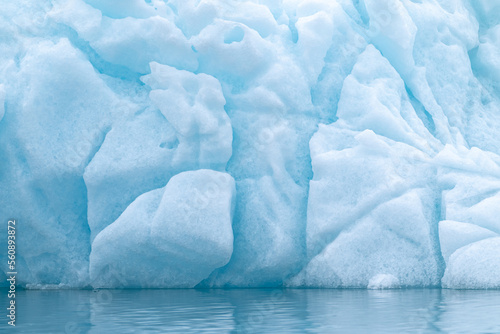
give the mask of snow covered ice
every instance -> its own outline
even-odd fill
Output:
[[[0,219],[18,219],[18,280],[26,287],[349,287],[378,289],[407,287],[500,288],[500,0],[264,0],[256,1],[134,0],[120,1],[74,0],[0,1]],[[6,228],[0,231],[0,247],[6,248]],[[2,267],[0,278],[4,283],[7,270]],[[6,263],[6,252],[0,252],[0,262]]]

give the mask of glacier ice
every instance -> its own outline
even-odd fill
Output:
[[[92,243],[92,251],[90,255],[90,279],[94,287],[193,287],[217,268],[226,264],[231,257],[233,246],[232,219],[234,208],[235,187],[233,178],[227,174],[210,170],[201,169],[194,171],[186,171],[173,176],[163,188],[156,189],[141,195],[128,206],[118,219],[99,233]]]
[[[398,279],[394,276],[389,274],[380,274],[371,278],[367,286],[368,289],[392,289],[397,288],[399,287],[399,283]]]
[[[149,98],[153,105],[137,111],[137,116],[119,123],[107,132],[102,144],[92,160],[86,167],[83,175],[87,189],[88,205],[88,220],[92,240],[104,228],[115,220],[136,197],[145,192],[162,186],[174,175],[182,171],[199,168],[210,168],[216,170],[223,170],[231,155],[232,134],[230,121],[224,109],[225,102],[219,82],[214,78],[205,74],[196,74],[151,62],[151,74],[140,79],[150,87]],[[140,135],[147,132],[148,136]]]
[[[500,274],[499,270],[500,266],[500,237],[493,237],[472,243],[459,249],[451,255],[447,268],[442,280],[443,287],[467,289],[476,288],[476,289],[493,288],[498,288],[498,278]]]
[[[498,236],[498,234],[474,224],[446,220],[439,222],[439,232],[441,252],[445,261],[447,262],[452,254],[457,250],[472,243],[480,240]]]
[[[255,287],[259,286],[389,288],[439,286],[447,288],[500,288],[500,243],[500,0],[359,0],[202,1],[156,0],[99,1],[95,0],[12,1],[3,1],[0,16],[0,218],[18,220],[18,280],[26,287]],[[0,231],[0,248],[6,245],[6,230]],[[0,261],[6,264],[6,253],[0,253]]]

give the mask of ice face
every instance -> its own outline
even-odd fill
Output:
[[[438,286],[450,288],[500,288],[498,237],[500,233],[500,1],[319,0],[253,1],[105,0],[43,0],[2,3],[0,22],[0,88],[0,220],[18,219],[18,281],[27,287],[59,286],[82,287],[229,287],[280,286],[387,288]],[[0,232],[0,248],[7,241],[5,229]]]
[[[224,109],[225,102],[219,82],[214,78],[205,74],[196,74],[151,62],[151,74],[140,79],[150,87],[149,98],[153,105],[138,112],[136,116],[113,126],[104,139],[101,146],[85,170],[84,177],[88,195],[88,221],[92,239],[104,228],[115,220],[134,199],[141,194],[164,185],[170,177],[184,170],[203,168],[210,168],[223,171],[231,155],[232,133],[230,121]]]
[[[235,187],[233,178],[225,173],[202,169],[180,173],[172,177],[164,188],[156,189],[141,195],[122,213],[118,219],[99,233],[92,243],[92,251],[90,255],[90,279],[93,287],[161,287],[190,288],[195,286],[215,269],[224,265],[229,261],[233,248],[233,234],[231,226],[234,208]]]
[[[500,237],[493,237],[472,243],[459,249],[455,252],[451,256],[444,276],[442,280],[444,287],[464,289],[489,289],[494,288],[498,289],[500,286],[498,280],[500,264],[500,258],[498,255],[500,251]]]
[[[446,220],[439,223],[439,229],[440,245],[443,256],[447,263],[451,255],[457,250],[465,246],[480,240],[498,236],[498,234],[474,224],[464,223]]]

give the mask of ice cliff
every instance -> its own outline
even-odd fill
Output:
[[[500,0],[266,0],[254,1],[178,0],[25,0],[0,2],[0,220],[17,219],[18,280],[26,287],[257,287],[261,286],[394,288],[401,287],[500,288]],[[0,229],[0,280],[6,284],[7,228]]]

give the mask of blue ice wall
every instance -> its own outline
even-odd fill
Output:
[[[18,280],[28,288],[63,287],[261,287],[265,286],[387,288],[440,286],[450,288],[500,288],[500,32],[500,0],[376,0],[146,1],[46,0],[0,1],[0,220],[18,219]],[[5,282],[6,251],[0,253],[0,279]],[[0,248],[6,249],[7,229],[0,229]]]

